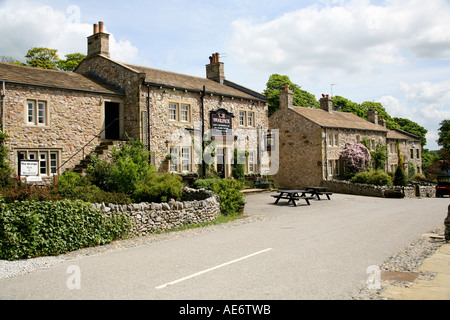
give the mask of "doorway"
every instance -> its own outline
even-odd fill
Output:
[[[120,104],[113,102],[105,102],[104,110],[105,118],[105,139],[114,140],[120,140]]]

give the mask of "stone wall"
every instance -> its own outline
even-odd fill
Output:
[[[210,190],[185,188],[184,193],[185,201],[178,201],[172,200],[166,203],[144,203],[124,205],[106,204],[93,204],[94,207],[100,209],[107,215],[112,215],[116,213],[122,213],[131,218],[133,225],[131,232],[136,235],[141,236],[161,231],[174,229],[185,225],[209,222],[217,218],[220,212],[220,198]]]
[[[46,152],[48,161],[48,152],[56,152],[58,156],[58,164],[61,165],[79,150],[83,146],[102,130],[102,98],[107,96],[94,93],[37,87],[8,84],[7,93],[5,97],[5,107],[7,111],[5,115],[5,129],[9,135],[6,144],[10,152],[10,162],[16,173],[18,169],[17,151],[26,151],[35,153]],[[47,107],[46,124],[32,125],[27,123],[27,100],[44,101]],[[71,169],[82,160],[83,154],[80,152],[61,169],[61,173],[67,169]],[[95,139],[85,150],[85,155],[89,154],[99,143]]]
[[[193,145],[194,134],[201,136],[201,97],[200,93],[187,91],[153,87],[148,91],[146,86],[141,87],[141,101],[145,101],[148,93],[151,113],[150,125],[151,129],[151,150],[154,154],[155,165],[158,170],[162,172],[169,170],[169,162],[166,158],[170,151],[170,146],[192,146],[192,151],[194,158],[194,163],[191,172],[198,172],[198,164],[202,162],[200,157],[195,158],[195,153],[201,151],[201,140],[196,138],[197,146]],[[260,145],[258,141],[257,129],[268,130],[267,104],[265,103],[236,98],[224,97],[208,94],[204,99],[204,111],[205,133],[207,135],[210,128],[210,112],[220,109],[224,109],[233,114],[232,127],[232,134],[238,137],[237,141],[229,138],[225,143],[216,139],[217,147],[224,145],[227,149],[229,160],[233,157],[233,149],[238,143],[246,144],[242,148],[255,152],[255,160],[257,159],[256,154]],[[169,103],[182,103],[190,105],[190,118],[188,122],[174,121],[169,120]],[[239,110],[243,111],[254,112],[255,120],[254,126],[250,127],[239,126]],[[231,174],[231,168],[227,168],[227,173]],[[186,128],[196,130],[186,130]]]
[[[140,85],[145,78],[145,74],[136,71],[126,66],[101,55],[96,55],[83,60],[78,67],[75,72],[91,77],[105,83],[120,92],[124,93],[123,101],[120,102],[120,113],[121,123],[121,137],[125,138],[127,134],[130,137],[140,139],[142,130],[141,131],[140,104]]]
[[[400,187],[396,186],[392,187],[386,186],[378,186],[366,184],[352,183],[348,181],[338,180],[329,180],[327,181],[323,181],[323,185],[329,191],[337,193],[351,194],[365,196],[393,198],[402,197],[410,198],[419,197],[435,197],[435,186],[414,186]]]
[[[273,177],[276,183],[279,188],[292,188],[297,189],[309,185],[320,185],[322,178],[322,172],[323,158],[322,154],[323,146],[322,131],[321,127],[299,115],[293,110],[280,108],[269,118],[270,128],[279,130],[279,167],[278,171]]]

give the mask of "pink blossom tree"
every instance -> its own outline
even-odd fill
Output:
[[[341,159],[344,161],[344,165],[346,170],[346,172],[357,173],[361,172],[367,169],[368,165],[369,165],[371,160],[371,156],[370,152],[363,144],[359,143],[346,143],[344,150],[341,155]]]

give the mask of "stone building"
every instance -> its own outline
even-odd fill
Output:
[[[414,150],[420,149],[420,143],[415,139],[399,132],[387,129],[383,123],[379,124],[376,112],[369,112],[368,120],[363,119],[351,113],[337,111],[333,110],[332,98],[325,94],[320,100],[320,109],[293,106],[293,93],[287,85],[280,93],[280,107],[269,119],[269,129],[279,129],[279,170],[273,177],[280,188],[303,188],[309,185],[320,186],[324,180],[342,179],[344,175],[343,164],[340,157],[347,143],[362,143],[365,139],[371,150],[375,150],[378,144],[385,145],[400,142],[400,146],[405,141],[404,147],[400,148],[405,157],[410,154],[411,141],[414,140]],[[388,153],[388,166],[397,162],[396,154]],[[421,163],[415,161],[416,166],[421,168]],[[414,160],[421,161],[415,157]]]
[[[103,22],[94,25],[94,34],[88,37],[87,55],[74,72],[54,71],[0,64],[0,78],[5,88],[2,92],[4,128],[10,135],[7,144],[11,151],[11,162],[17,170],[20,159],[38,159],[42,168],[40,175],[44,177],[70,170],[104,141],[117,141],[132,138],[141,140],[152,154],[152,161],[158,170],[185,173],[197,172],[204,158],[224,177],[231,176],[234,148],[246,150],[244,161],[246,172],[260,172],[263,151],[260,147],[261,137],[269,129],[266,96],[225,79],[224,66],[217,52],[211,56],[206,67],[206,78],[197,77],[114,61],[109,56],[109,35],[103,31]],[[92,140],[80,153],[76,151]],[[201,157],[203,148],[207,157]]]
[[[103,84],[83,75],[75,73],[40,69],[13,65],[0,62],[1,106],[2,129],[9,134],[6,144],[10,151],[9,158],[14,171],[19,175],[19,162],[23,159],[37,160],[39,165],[39,176],[48,177],[62,172],[61,167],[66,161],[65,168],[72,168],[81,160],[82,151],[77,157],[70,159],[80,148],[88,143],[95,135],[99,134],[104,122],[103,106],[109,101],[122,101],[123,94]],[[86,154],[95,149],[95,145],[87,145]]]

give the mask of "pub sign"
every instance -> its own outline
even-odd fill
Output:
[[[226,134],[227,130],[231,130],[232,128],[232,119],[234,116],[233,114],[224,109],[218,109],[218,110],[210,112],[210,119],[211,129],[222,132],[222,134]]]

